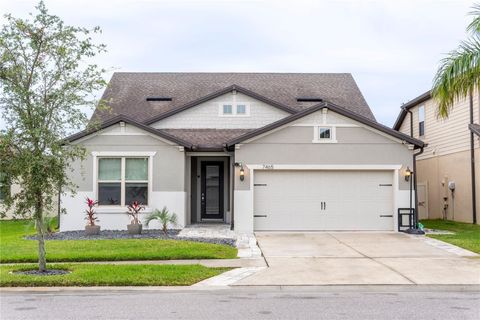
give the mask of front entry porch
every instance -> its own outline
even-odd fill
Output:
[[[182,229],[178,235],[181,238],[187,239],[192,238],[201,238],[213,240],[208,242],[216,242],[222,244],[226,244],[235,245],[238,249],[238,257],[240,258],[257,259],[261,257],[261,251],[257,244],[257,239],[253,233],[245,233],[237,232],[231,229],[229,224],[221,223],[199,223],[195,224],[189,225]]]
[[[227,153],[213,154],[204,153],[204,154],[187,155],[187,176],[191,178],[187,183],[189,192],[188,203],[189,216],[186,221],[190,224],[227,224],[230,226],[232,206],[231,199],[231,187],[232,183],[231,178],[231,167],[232,167],[230,154]]]

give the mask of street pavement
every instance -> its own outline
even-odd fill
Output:
[[[12,319],[168,319],[243,319],[370,319],[430,319],[461,320],[480,319],[480,288],[476,286],[419,286],[380,286],[266,287],[239,287],[210,290],[197,290],[193,288],[148,290],[141,289],[133,290],[67,290],[38,292],[12,291],[0,291],[0,316],[1,320]]]

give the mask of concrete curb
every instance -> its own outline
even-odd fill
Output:
[[[4,287],[0,288],[0,293],[16,293],[20,294],[27,293],[58,293],[81,292],[96,292],[100,293],[105,292],[118,292],[141,291],[145,292],[172,291],[184,292],[187,291],[208,291],[225,290],[238,291],[255,288],[261,291],[311,291],[334,292],[390,292],[394,291],[401,292],[425,292],[433,290],[443,291],[468,292],[480,292],[480,285],[422,285],[406,284],[404,285],[305,285],[276,285],[254,286],[194,286],[135,286],[125,287],[109,286],[87,287]]]
[[[479,254],[443,241],[425,236],[421,236],[421,239],[427,244],[437,248],[462,257],[476,257],[480,256]],[[410,237],[417,237],[419,236],[410,235]]]
[[[208,259],[186,260],[146,260],[124,261],[96,261],[74,262],[49,262],[49,264],[96,264],[100,265],[104,264],[129,265],[136,265],[134,264],[143,265],[183,265],[198,264],[207,267],[231,267],[235,268],[256,267],[262,267],[266,266],[265,262],[263,258],[244,258],[240,259]],[[26,264],[28,263],[2,263],[1,266],[12,266]]]
[[[234,284],[234,283],[252,275],[258,272],[267,268],[268,267],[250,267],[246,268],[239,268],[228,271],[217,276],[206,279],[195,284],[193,286],[197,287],[198,286],[228,286]]]

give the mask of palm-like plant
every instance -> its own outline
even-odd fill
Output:
[[[168,227],[169,223],[170,224],[175,226],[177,223],[177,215],[174,213],[170,213],[166,206],[161,211],[157,209],[156,209],[150,214],[146,217],[145,222],[147,226],[148,226],[150,222],[154,220],[158,220],[162,226],[162,229],[166,236],[167,235]]]
[[[480,88],[480,4],[475,4],[470,15],[474,16],[473,20],[467,28],[470,36],[467,40],[462,42],[457,49],[451,51],[447,57],[443,59],[435,77],[432,94],[439,104],[438,111],[439,116],[443,118],[447,117],[455,101],[459,99],[473,94],[473,91]]]

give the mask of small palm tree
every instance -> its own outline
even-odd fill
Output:
[[[157,208],[150,214],[146,217],[145,222],[147,226],[148,226],[150,222],[154,220],[158,220],[161,223],[163,232],[167,235],[168,227],[169,223],[170,224],[175,226],[177,223],[177,215],[174,213],[170,213],[167,207],[163,207],[163,208],[160,212]]]
[[[433,87],[432,94],[439,104],[438,111],[439,116],[443,118],[447,117],[455,101],[461,98],[472,95],[475,89],[480,89],[480,4],[474,4],[471,14],[474,18],[467,28],[470,37],[465,41],[461,42],[458,48],[450,52],[448,56],[441,61],[441,65],[436,74]]]

